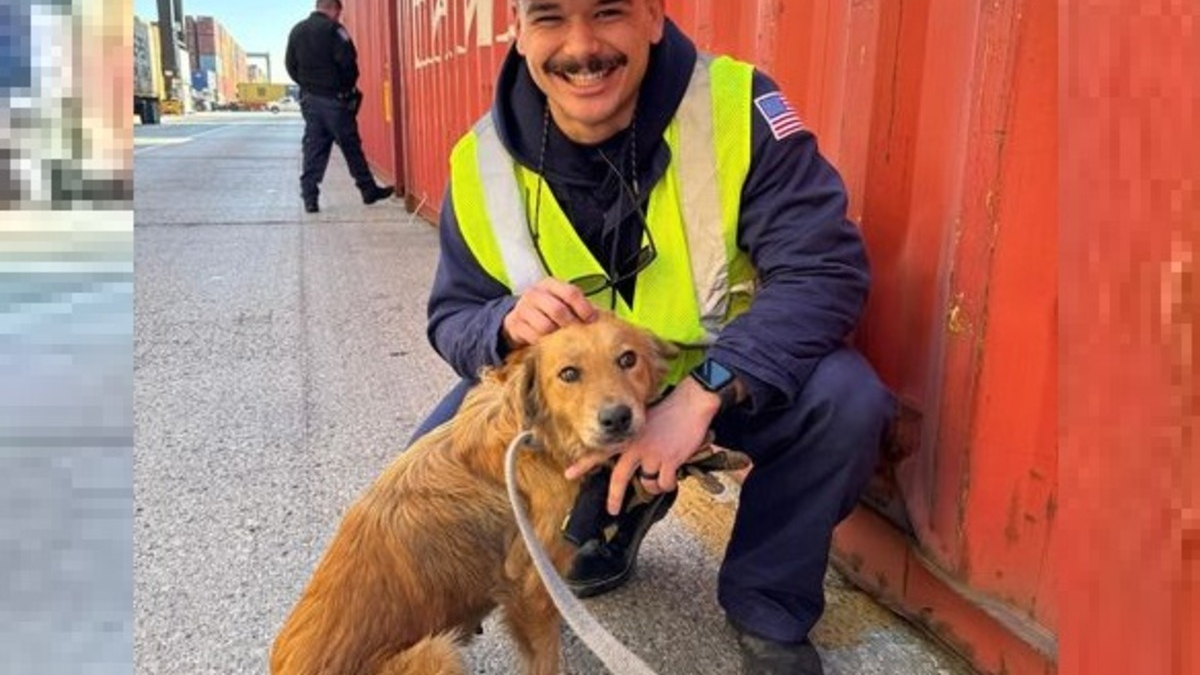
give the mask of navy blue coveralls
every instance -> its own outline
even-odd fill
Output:
[[[852,510],[873,469],[885,424],[893,413],[894,401],[863,357],[845,344],[865,302],[869,280],[868,264],[859,231],[845,216],[847,201],[841,178],[817,151],[815,138],[807,130],[776,139],[764,116],[754,112],[751,169],[743,190],[738,244],[749,252],[758,273],[759,290],[750,308],[726,326],[707,354],[736,372],[747,385],[750,399],[713,420],[717,443],[749,453],[756,464],[742,488],[740,504],[719,577],[719,600],[730,619],[742,629],[774,641],[795,642],[804,639],[824,610],[823,580],[834,526]],[[428,335],[434,348],[464,378],[417,430],[414,439],[452,416],[481,366],[500,363],[506,353],[500,324],[517,299],[483,270],[464,243],[448,192],[441,210],[441,255],[430,299]],[[613,276],[641,243],[640,224],[628,199],[620,199],[620,181],[593,148],[573,144],[551,124],[544,175],[546,182],[597,259]],[[664,174],[671,156],[661,136],[685,91],[697,55],[694,45],[668,20],[665,38],[653,50],[633,125],[598,147],[609,157],[638,156],[621,169],[636,170],[640,185],[651,186]],[[492,113],[507,149],[519,162],[537,170],[544,97],[531,81],[522,57],[510,50],[499,79]],[[753,84],[755,98],[778,90],[771,79],[756,71]],[[629,297],[636,291],[636,279],[618,289]]]
[[[341,148],[351,175],[360,191],[367,195],[376,188],[375,180],[364,155],[356,121],[357,103],[354,96],[359,75],[356,50],[345,28],[320,11],[313,11],[309,17],[295,25],[289,36],[284,63],[289,75],[301,88],[301,109],[305,124],[303,143],[303,167],[300,182],[302,196],[307,204],[316,202],[334,141]]]

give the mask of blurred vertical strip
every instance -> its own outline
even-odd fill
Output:
[[[133,223],[131,102],[132,86],[131,0],[0,0],[0,263],[0,515],[0,673],[129,673],[132,669],[132,445],[132,374]]]
[[[1064,3],[1064,78],[1061,246],[1062,477],[1063,555],[1059,577],[1061,589],[1060,670],[1064,675],[1196,675],[1200,668],[1200,465],[1197,461],[1200,399],[1197,388],[1197,248],[1200,236],[1200,5],[1192,0],[1075,0]]]

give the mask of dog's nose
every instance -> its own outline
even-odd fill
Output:
[[[604,408],[599,414],[599,421],[602,428],[607,434],[622,434],[629,431],[632,420],[632,410],[628,405],[620,404]]]

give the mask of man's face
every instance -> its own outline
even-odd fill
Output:
[[[578,142],[596,143],[606,139],[630,124],[636,104],[638,90],[646,72],[651,46],[662,39],[664,22],[661,0],[518,0],[517,5],[517,50],[525,58],[533,80],[547,96],[554,120],[567,136]]]

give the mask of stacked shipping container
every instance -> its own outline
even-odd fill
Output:
[[[903,414],[865,507],[839,529],[835,548],[839,564],[859,584],[959,648],[981,672],[1030,675],[1055,672],[1058,660],[1059,606],[1055,593],[1062,534],[1059,528],[1057,294],[1058,21],[1055,4],[1038,0],[746,0],[666,0],[668,14],[704,48],[750,60],[775,77],[842,172],[851,194],[851,217],[861,225],[872,255],[875,278],[871,303],[856,340],[902,400]],[[404,191],[411,209],[433,219],[440,209],[451,145],[491,104],[495,74],[513,39],[508,0],[365,0],[347,5],[345,19],[359,44],[368,104],[360,120],[369,159]]]
[[[220,38],[218,42],[218,52],[221,63],[221,68],[219,77],[222,81],[220,87],[220,96],[230,96],[236,89],[236,84],[248,77],[248,71],[247,54],[236,40],[232,34],[222,28],[220,32]]]
[[[237,100],[237,83],[247,81],[247,60],[245,51],[229,32],[217,21],[210,17],[202,16],[195,17],[189,16],[186,20],[187,35],[193,70],[205,71],[215,73],[213,91],[216,101],[222,103]]]
[[[161,47],[161,34],[157,22],[149,22],[149,39],[153,78],[155,83],[153,89],[161,98],[165,93],[165,81],[162,70]]]

